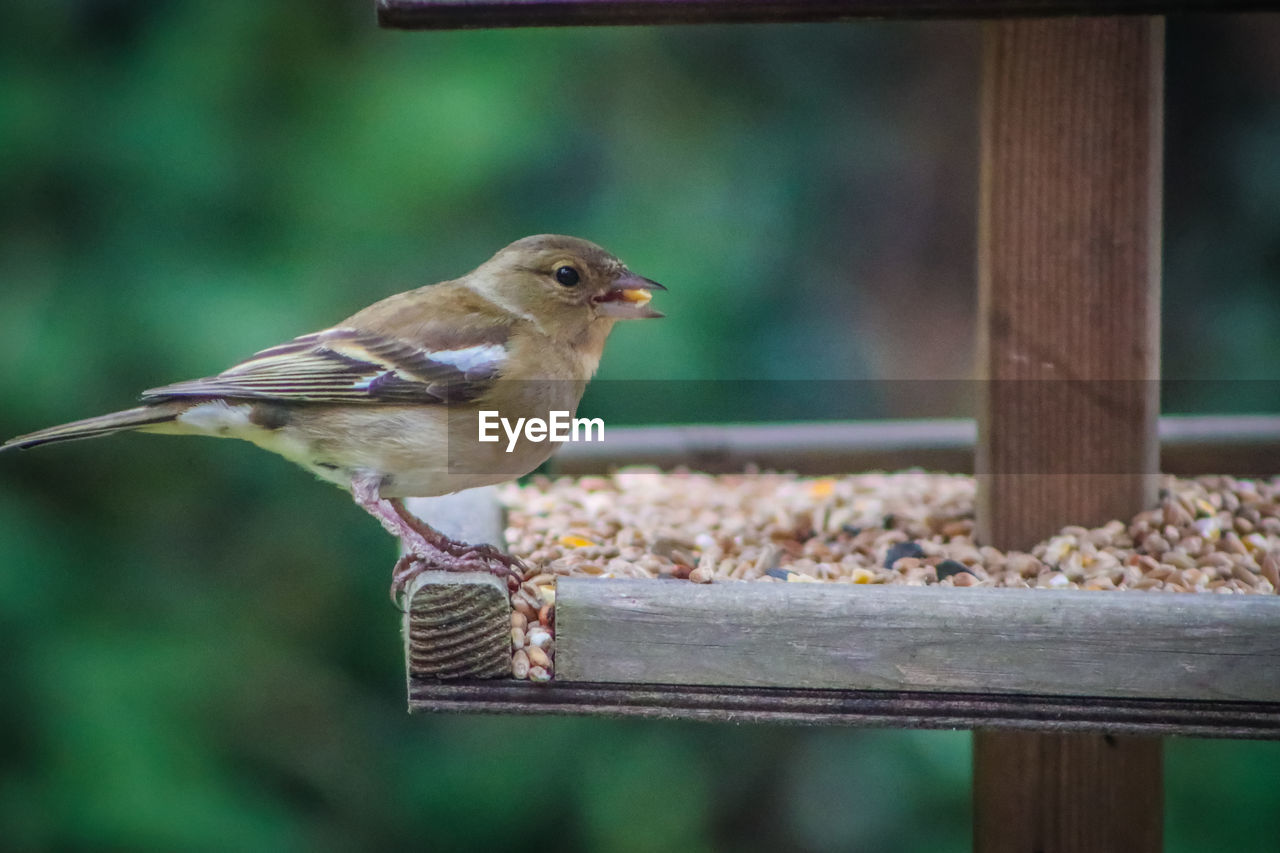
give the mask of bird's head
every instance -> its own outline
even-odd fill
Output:
[[[615,320],[657,318],[664,316],[649,306],[653,290],[666,290],[662,285],[633,273],[617,258],[602,248],[586,240],[560,235],[536,235],[516,241],[498,252],[468,277],[479,292],[514,312],[534,319],[549,332],[569,332],[596,327],[609,328]]]

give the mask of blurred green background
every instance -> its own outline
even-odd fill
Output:
[[[600,372],[609,379],[967,378],[972,354],[978,25],[963,22],[448,33],[378,32],[371,0],[205,3],[150,0],[9,0],[0,22],[0,436],[130,405],[139,389],[215,372],[255,350],[332,323],[380,296],[466,271],[513,238],[547,230],[593,238],[672,290],[660,298],[669,320],[619,328]],[[685,850],[963,850],[969,845],[969,735],[961,733],[406,715],[397,615],[385,599],[393,543],[343,495],[278,459],[237,443],[127,435],[0,459],[0,848],[325,849],[392,843],[442,849]],[[1183,412],[1240,409],[1241,379],[1276,380],[1280,353],[1280,23],[1274,15],[1169,21],[1164,346],[1166,376],[1212,380],[1166,407]],[[1274,850],[1280,834],[1280,743],[1168,741],[1168,849]],[[676,392],[652,418],[698,421],[700,399]],[[882,398],[867,416],[909,415]]]

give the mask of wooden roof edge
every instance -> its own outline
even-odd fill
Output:
[[[464,29],[555,26],[687,24],[743,22],[823,22],[862,19],[938,19],[1143,14],[1270,11],[1280,10],[1280,2],[1273,0],[1057,0],[377,0],[377,19],[381,27],[401,29]]]

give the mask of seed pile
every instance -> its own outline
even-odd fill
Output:
[[[627,468],[608,477],[536,478],[528,485],[506,487],[501,496],[509,511],[507,537],[511,552],[526,560],[532,571],[512,597],[513,675],[543,682],[553,675],[555,578],[565,576],[684,579],[702,584],[714,581],[810,582],[1232,593],[1275,593],[1280,587],[1280,478],[1267,481],[1218,476],[1193,479],[1163,478],[1159,505],[1126,521],[1114,520],[1098,528],[1068,527],[1024,553],[974,544],[975,480],[968,476],[910,472],[817,478],[771,473],[721,475]]]

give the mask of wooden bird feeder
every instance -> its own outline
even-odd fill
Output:
[[[1098,850],[1155,851],[1162,847],[1162,735],[1280,738],[1280,596],[1220,596],[774,584],[691,584],[561,578],[556,589],[556,677],[547,685],[481,677],[502,672],[511,648],[500,628],[509,606],[501,586],[480,578],[427,573],[411,588],[406,628],[410,710],[558,713],[974,729],[974,844],[979,851]],[[1274,474],[1280,466],[1280,418],[1160,419],[1158,400],[1164,44],[1164,13],[1280,10],[1280,2],[1150,0],[378,0],[379,23],[387,27],[437,29],[534,26],[850,20],[860,18],[988,17],[983,36],[978,264],[978,361],[984,394],[976,423],[954,421],[885,425],[617,430],[603,446],[567,446],[561,470],[579,474],[642,462],[731,470],[745,463],[812,472],[921,466],[978,475],[977,536],[1003,549],[1024,548],[1069,523],[1088,526],[1133,515],[1156,502],[1156,472]],[[425,518],[467,538],[501,544],[502,524],[492,493],[417,504]],[[649,641],[656,634],[697,652],[674,656]],[[1110,306],[1088,318],[1077,306]]]

